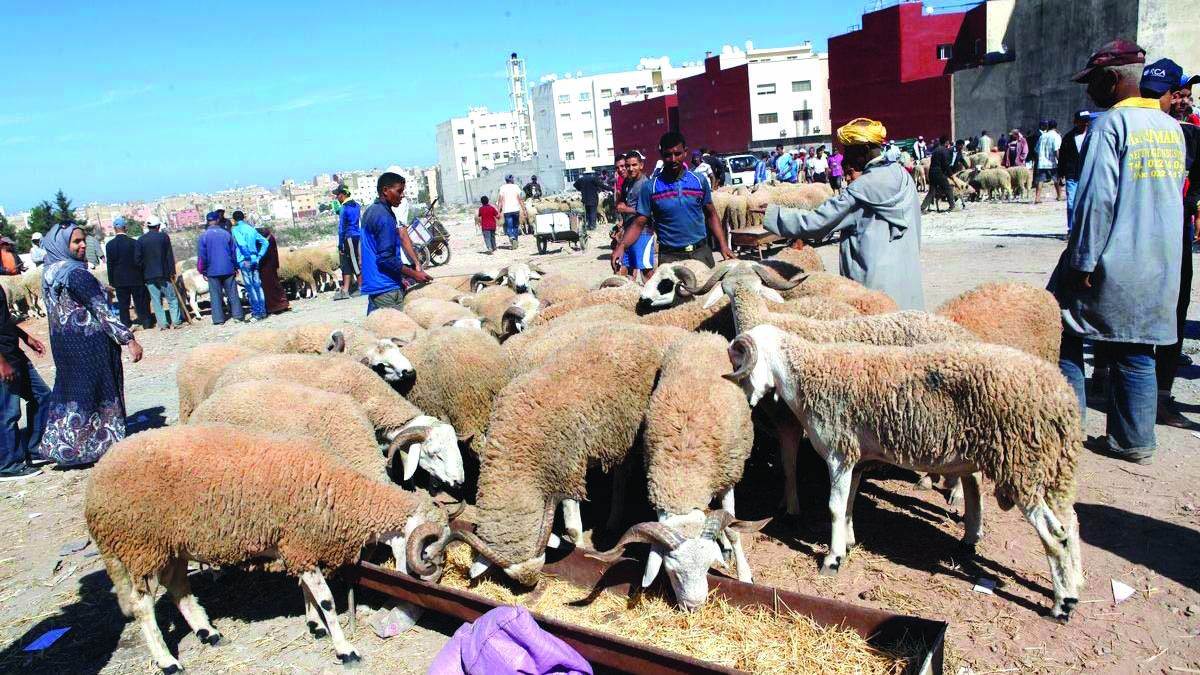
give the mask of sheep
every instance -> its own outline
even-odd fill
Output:
[[[212,343],[199,345],[188,352],[178,366],[176,374],[178,395],[179,423],[187,423],[193,411],[208,395],[212,390],[212,382],[228,364],[259,353],[257,349],[233,343]]]
[[[181,281],[187,297],[187,301],[193,316],[197,317],[201,316],[199,305],[199,300],[201,296],[206,296],[209,292],[207,280],[197,269],[184,269],[179,275]]]
[[[740,480],[754,441],[750,410],[740,389],[724,380],[727,341],[712,334],[690,334],[673,344],[665,358],[648,408],[644,434],[645,461],[650,501],[658,513],[658,522],[638,524],[627,531],[613,550],[595,556],[604,560],[614,561],[627,543],[644,542],[652,546],[641,585],[648,586],[658,575],[665,559],[667,573],[680,605],[689,612],[704,603],[708,595],[707,572],[712,565],[725,566],[720,543],[727,543],[737,563],[738,579],[752,583],[751,569],[743,551],[738,533],[759,530],[767,521],[744,524],[734,520],[734,487]],[[720,499],[721,509],[705,515],[713,499]]]
[[[400,353],[396,343],[389,339],[382,339],[364,329],[335,322],[316,322],[297,325],[283,329],[259,329],[244,331],[233,337],[233,343],[267,353],[320,354],[349,354],[371,368],[385,380],[392,383],[399,382],[411,374],[412,366]]]
[[[393,549],[399,569],[431,579],[438,577],[437,565],[425,561],[427,551],[436,557],[450,536],[446,516],[429,497],[379,483],[330,458],[316,442],[302,437],[261,434],[224,425],[161,428],[131,436],[114,446],[89,473],[84,500],[85,523],[112,580],[122,614],[136,619],[156,666],[164,673],[178,673],[183,667],[170,653],[156,623],[154,606],[155,584],[165,586],[186,622],[204,644],[217,645],[223,637],[192,594],[186,573],[189,559],[215,565],[245,565],[262,558],[273,559],[277,567],[302,581],[309,631],[317,632],[323,620],[340,662],[347,664],[361,660],[358,650],[346,640],[335,613],[333,597],[322,570],[357,562],[365,545],[382,542]]]
[[[316,281],[313,273],[314,269],[309,260],[296,249],[280,250],[279,277],[281,282],[294,284],[296,288],[296,294],[298,298],[315,297],[316,293]]]
[[[1057,365],[1061,340],[1061,315],[1057,301],[1050,293],[1039,287],[1017,282],[991,282],[958,295],[938,308],[937,313],[967,328],[981,341],[1016,348]]]
[[[381,440],[392,443],[405,434],[419,432],[420,440],[412,445],[410,451],[419,455],[415,462],[430,475],[435,489],[444,483],[454,488],[462,484],[464,477],[462,458],[454,427],[425,414],[405,399],[364,365],[348,359],[305,354],[255,354],[230,363],[212,382],[208,394],[236,383],[254,380],[278,380],[296,382],[331,392],[345,394],[354,399],[367,415]]]
[[[694,260],[688,260],[659,265],[641,289],[638,307],[641,310],[670,307],[676,304],[676,290],[685,277],[681,275],[680,270],[686,270],[692,274],[689,278],[691,285],[695,285],[695,279],[700,275],[706,275],[711,273],[710,268],[702,262]]]
[[[298,383],[282,381],[251,380],[234,384],[215,392],[195,409],[190,419],[191,423],[223,423],[245,429],[284,434],[297,434],[319,441],[326,450],[359,472],[385,482],[391,482],[388,470],[398,449],[407,460],[403,468],[402,480],[411,480],[417,468],[418,453],[407,451],[412,443],[421,442],[416,431],[398,436],[388,448],[386,464],[380,452],[373,426],[354,400],[347,395],[328,392]]]
[[[1020,199],[1032,190],[1033,186],[1033,176],[1032,172],[1029,168],[1022,166],[1017,167],[1008,167],[1007,170],[1010,174],[1012,195],[1014,199]]]
[[[929,166],[925,159],[913,166],[911,173],[918,191],[925,192],[928,188],[928,176]]]
[[[482,325],[484,329],[497,336],[504,335],[503,318],[505,312],[509,307],[517,294],[510,288],[506,286],[491,286],[483,289],[472,295],[462,299],[461,304],[476,313],[482,320]]]
[[[429,298],[451,302],[458,302],[461,297],[468,295],[463,290],[442,282],[435,281],[414,287],[406,291],[405,300],[407,309],[407,303],[420,299]]]
[[[610,324],[590,326],[590,334],[560,349],[555,358],[513,380],[496,398],[488,424],[488,435],[483,448],[477,497],[478,520],[476,532],[456,531],[478,554],[470,576],[479,576],[493,563],[521,584],[534,585],[540,576],[554,514],[560,500],[573,500],[563,508],[568,533],[576,542],[581,534],[576,502],[586,497],[586,470],[594,465],[608,472],[627,460],[641,428],[663,351],[648,328]],[[675,331],[661,331],[664,338]]]
[[[721,282],[728,275],[757,274],[770,289],[781,292],[778,301],[809,296],[816,296],[834,299],[850,305],[863,314],[876,314],[894,311],[898,309],[894,300],[881,291],[871,290],[852,280],[836,275],[820,272],[806,273],[790,280],[784,279],[780,274],[764,264],[750,261],[733,261],[719,264],[705,282],[699,286],[689,283],[682,284],[681,289],[684,293],[696,296],[707,294],[705,304],[715,303],[723,293]]]
[[[481,450],[493,401],[515,374],[507,354],[493,336],[481,331],[467,328],[442,327],[430,330],[402,348],[402,354],[413,364],[415,376],[400,388],[407,401],[421,409],[424,413],[450,423],[462,439],[470,439],[471,446],[478,454]]]
[[[843,319],[863,315],[859,311],[849,304],[838,300],[816,296],[803,297],[786,300],[776,308],[778,312],[806,317],[813,319],[830,320]]]
[[[379,336],[399,338],[407,343],[425,331],[423,327],[402,311],[391,308],[381,308],[373,311],[364,318],[361,325],[364,329]]]
[[[726,377],[740,384],[752,407],[768,393],[782,400],[804,429],[828,465],[831,481],[829,505],[833,525],[830,549],[821,567],[822,574],[836,574],[854,540],[851,510],[858,474],[854,469],[860,461],[879,460],[902,467],[961,477],[967,494],[964,544],[972,548],[982,535],[981,485],[973,472],[980,471],[994,483],[994,492],[1002,510],[1017,505],[1043,541],[1054,589],[1053,617],[1066,621],[1078,600],[1082,576],[1077,523],[1073,507],[1075,492],[1074,474],[1082,433],[1076,396],[1056,368],[1043,360],[1011,348],[975,342],[896,347],[812,343],[765,324],[737,337],[728,350],[735,371]]]
[[[8,276],[0,276],[0,287],[2,287],[6,297],[8,311],[13,315],[20,313],[20,303],[23,298],[23,290],[20,285],[19,279]]]
[[[651,313],[640,318],[640,323],[649,326],[675,327],[690,331],[704,331],[716,333],[730,339],[734,336],[732,315],[728,301],[722,298],[716,303],[685,302],[665,310]]]
[[[991,168],[979,171],[970,181],[971,186],[981,194],[986,192],[988,200],[1010,197],[1012,192],[1011,177],[1006,170],[999,168]]]
[[[781,184],[773,186],[762,186],[749,197],[748,206],[750,210],[761,211],[768,205],[772,204],[810,210],[815,209],[833,196],[833,191],[827,184],[819,183]]]
[[[20,292],[20,296],[26,303],[29,311],[36,316],[46,316],[42,303],[42,274],[40,268],[24,273],[17,281],[16,287]]]
[[[555,273],[544,275],[538,282],[533,290],[533,295],[545,306],[550,306],[585,295],[589,292],[588,287],[576,279],[567,275]]]
[[[496,270],[481,272],[474,275],[471,279],[471,290],[477,292],[482,286],[497,284],[510,286],[517,294],[531,291],[530,282],[540,279],[546,272],[538,266],[524,263],[517,263]]]
[[[501,339],[505,340],[514,335],[525,331],[540,310],[542,305],[538,298],[532,293],[522,293],[514,297],[509,305],[505,310],[501,318]]]
[[[634,311],[637,306],[640,295],[640,289],[636,286],[624,286],[591,291],[586,295],[540,310],[535,318],[528,324],[532,326],[541,325],[549,322],[558,317],[583,307],[607,304],[616,305]]]
[[[774,270],[781,276],[789,279],[803,272],[822,272],[826,270],[825,265],[817,253],[815,248],[800,243],[786,246],[770,257],[760,263]]]
[[[462,321],[464,326],[472,322],[476,328],[482,328],[482,321],[474,312],[458,303],[431,298],[408,299],[404,306],[404,312],[417,323],[426,329],[442,326],[454,322]]]

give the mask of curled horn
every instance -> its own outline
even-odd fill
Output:
[[[409,535],[406,542],[406,548],[407,568],[409,572],[423,579],[429,580],[437,576],[440,567],[435,561],[441,557],[450,538],[443,536],[444,526],[433,522],[426,522],[416,527]],[[425,549],[432,545],[428,560],[425,556]]]
[[[693,270],[687,267],[681,266],[674,267],[674,273],[677,279],[676,289],[676,293],[682,296],[691,296],[690,288],[694,288],[697,284],[697,279]]]
[[[604,552],[587,553],[589,556],[605,562],[614,562],[622,556],[624,547],[633,543],[646,543],[663,546],[672,551],[685,542],[685,538],[671,527],[659,522],[648,522],[635,525],[625,532],[621,538],[613,548]]]
[[[738,384],[749,377],[757,360],[757,350],[752,337],[744,334],[735,338],[728,350],[729,358],[735,369],[732,373],[722,375],[725,379]]]
[[[609,288],[620,288],[628,285],[632,282],[627,278],[613,275],[608,277],[601,282],[599,286],[600,289]]]
[[[755,264],[753,268],[765,286],[774,290],[781,291],[791,290],[800,284],[803,279],[789,280],[785,279],[774,270],[768,267]]]
[[[331,332],[327,345],[326,351],[332,353],[343,353],[346,351],[347,343],[346,337],[342,329],[336,329]]]
[[[517,305],[512,305],[507,308],[502,315],[501,324],[504,334],[517,333],[517,323],[525,320],[527,314],[525,309]]]
[[[724,266],[722,269],[714,270],[703,284],[699,288],[692,284],[686,285],[682,283],[677,288],[684,290],[686,294],[697,296],[701,296],[711,291],[729,272],[732,266]]]
[[[702,536],[715,541],[727,527],[743,534],[760,530],[770,522],[770,518],[757,521],[741,521],[736,519],[734,515],[723,509],[719,509],[712,512],[707,516]]]
[[[541,275],[546,275],[547,273],[543,268],[538,265],[534,264],[528,264],[528,267],[533,271]]]
[[[396,451],[404,444],[410,442],[422,443],[428,440],[431,432],[431,426],[416,426],[401,430],[395,438],[391,441],[387,450],[387,460],[386,465],[390,468],[393,464]],[[416,467],[414,462],[406,460],[404,470],[404,480],[410,479]]]

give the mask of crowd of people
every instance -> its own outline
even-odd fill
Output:
[[[773,180],[784,183],[819,183],[828,184],[833,190],[838,191],[842,188],[844,172],[842,162],[844,158],[841,150],[835,147],[832,154],[822,145],[817,147],[797,148],[787,151],[782,144],[776,146],[773,153],[762,153],[755,167],[754,186]]]

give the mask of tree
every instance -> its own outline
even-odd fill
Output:
[[[137,237],[143,234],[145,230],[145,222],[132,218],[125,218],[126,234],[132,237]]]
[[[32,208],[27,221],[28,227],[18,232],[15,238],[17,243],[16,250],[21,253],[28,252],[32,247],[31,237],[34,232],[45,234],[55,224],[54,213],[54,206],[44,200]]]
[[[0,236],[16,240],[16,234],[15,227],[9,223],[6,217],[2,214],[0,214]]]
[[[430,194],[428,189],[424,187],[419,189],[417,199],[418,203],[428,204],[430,199]]]
[[[78,219],[71,201],[65,195],[61,189],[56,193],[55,200],[55,206],[53,214],[54,222],[59,223],[73,222],[82,227],[86,227],[87,223],[86,219]]]

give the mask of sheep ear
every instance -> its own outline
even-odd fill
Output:
[[[776,303],[783,303],[784,299],[779,292],[764,285],[759,288],[759,293],[763,298]]]
[[[343,331],[339,329],[332,332],[329,337],[329,340],[326,347],[326,351],[330,353],[345,353],[346,347],[346,339]]]
[[[469,444],[473,439],[475,435],[474,432],[466,432],[464,433],[460,433],[457,435],[457,439],[460,443]]]
[[[706,298],[703,307],[705,309],[710,309],[724,294],[724,290],[721,285],[716,285]]]
[[[386,338],[389,341],[396,347],[403,348],[412,342],[416,337],[415,332],[403,337],[398,336],[394,336]]]
[[[489,570],[494,565],[486,557],[479,553],[476,553],[475,558],[469,569],[468,575],[471,580],[477,579]]]
[[[557,549],[562,548],[563,544],[562,539],[558,535],[551,533],[547,542],[547,547],[550,548]]]
[[[647,561],[646,568],[643,575],[642,582],[642,587],[645,588],[652,584],[659,574],[663,563],[663,557],[658,546],[652,546]]]
[[[415,443],[410,446],[404,459],[403,468],[403,481],[411,481],[419,465],[422,449],[422,443]]]

